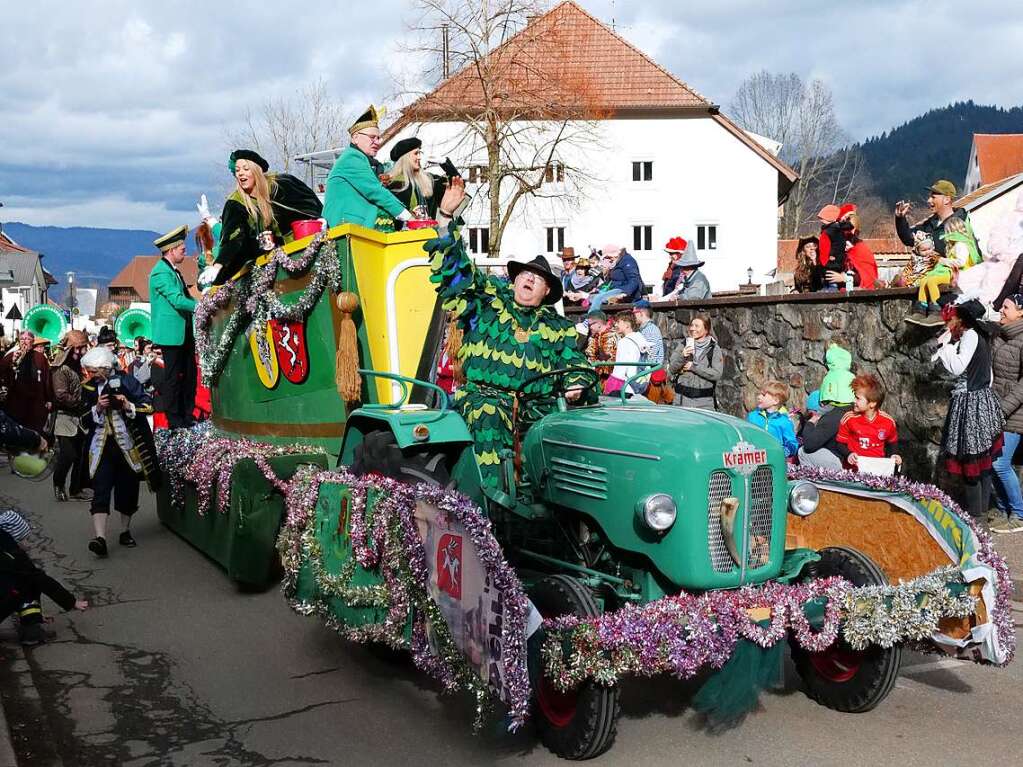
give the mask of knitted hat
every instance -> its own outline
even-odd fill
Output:
[[[839,214],[837,218],[842,218],[849,213],[857,212],[857,206],[852,203],[846,203],[839,207]]]
[[[664,248],[667,253],[681,253],[687,250],[687,240],[679,236],[674,236],[666,244]]]
[[[31,532],[31,528],[24,518],[17,512],[12,509],[0,513],[0,529],[9,534],[15,541],[19,541],[25,538]]]

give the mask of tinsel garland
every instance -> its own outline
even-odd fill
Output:
[[[275,249],[264,264],[258,266],[254,261],[249,273],[238,280],[207,292],[198,302],[194,314],[196,348],[204,385],[211,387],[219,377],[242,327],[263,327],[270,320],[303,321],[319,301],[324,291],[339,292],[342,287],[342,270],[325,232],[319,232],[301,254],[294,257],[286,254],[282,248]],[[313,270],[310,282],[296,302],[284,304],[273,288],[279,268],[290,275],[304,272],[312,266]],[[217,313],[233,304],[235,308],[215,343],[211,337],[213,320]]]
[[[1016,636],[1012,613],[1013,584],[1007,562],[995,549],[990,534],[983,528],[948,495],[932,484],[914,481],[902,476],[884,476],[840,470],[833,470],[796,466],[788,466],[788,476],[790,480],[800,479],[818,483],[846,483],[857,484],[873,490],[904,494],[921,501],[932,500],[938,502],[948,511],[955,515],[969,527],[978,541],[977,557],[980,562],[993,570],[997,581],[995,588],[995,604],[991,612],[992,621],[1000,643],[1006,650],[1005,666],[1013,659],[1016,647]]]
[[[481,724],[489,703],[489,692],[453,641],[442,613],[428,592],[429,576],[425,549],[414,516],[417,501],[428,504],[457,521],[472,541],[484,570],[503,598],[501,673],[509,696],[509,716],[514,730],[528,717],[529,685],[526,664],[526,625],[529,608],[523,589],[492,533],[490,522],[472,501],[458,493],[426,485],[409,486],[384,477],[356,477],[344,468],[332,472],[300,470],[290,483],[287,521],[277,544],[285,571],[284,593],[298,612],[330,616],[328,598],[337,597],[352,605],[364,601],[376,607],[386,606],[375,600],[386,594],[387,617],[382,624],[352,628],[336,618],[328,618],[328,624],[347,638],[362,641],[381,641],[393,647],[409,649],[417,666],[436,678],[447,689],[466,689],[476,697],[476,726]],[[321,565],[322,553],[315,535],[315,507],[323,482],[343,485],[349,492],[348,510],[349,532],[355,562],[368,569],[378,569],[384,580],[383,588],[355,589],[349,584],[354,567],[330,576]],[[298,574],[304,562],[308,563],[321,596],[315,603],[295,602]],[[411,613],[411,642],[405,641],[405,629]],[[430,644],[428,624],[439,647],[436,652]]]
[[[212,507],[215,493],[219,512],[226,513],[230,503],[231,476],[239,462],[248,459],[254,462],[267,480],[286,498],[290,485],[278,477],[269,464],[269,459],[283,455],[325,454],[321,448],[299,443],[275,445],[221,435],[208,421],[189,428],[160,430],[156,436],[157,454],[162,467],[169,480],[171,501],[177,506],[183,505],[186,483],[195,486],[198,514],[205,515]]]
[[[631,605],[595,618],[564,616],[544,621],[546,634],[541,651],[547,674],[560,689],[571,689],[590,677],[601,684],[614,684],[624,675],[650,676],[666,672],[687,679],[707,668],[720,669],[731,655],[741,637],[767,649],[788,636],[809,652],[820,652],[831,646],[840,635],[855,650],[875,643],[888,648],[897,642],[923,639],[934,633],[942,617],[968,617],[975,610],[976,598],[965,592],[953,593],[946,584],[962,581],[958,570],[951,566],[895,586],[855,587],[843,578],[833,577],[790,585],[776,583],[697,595],[682,593],[639,606]],[[815,631],[803,609],[814,600],[826,600],[823,624]],[[758,608],[770,609],[770,619],[764,627],[748,611]]]

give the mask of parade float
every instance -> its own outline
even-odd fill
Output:
[[[555,394],[558,406],[531,426],[502,457],[501,487],[482,484],[468,428],[430,379],[443,329],[422,244],[433,232],[378,233],[347,225],[276,251],[202,301],[195,315],[200,360],[215,402],[213,423],[161,435],[159,450],[168,481],[159,499],[161,520],[246,583],[266,584],[279,555],[285,595],[296,611],[318,617],[346,639],[401,649],[446,687],[475,695],[479,725],[493,705],[502,706],[513,730],[531,716],[545,745],[562,757],[583,760],[607,751],[616,734],[621,679],[663,673],[706,680],[691,704],[713,724],[739,719],[778,673],[786,645],[809,695],[823,706],[854,713],[875,708],[894,687],[905,646],[1002,666],[1015,651],[1008,571],[989,541],[939,489],[907,480],[788,469],[781,449],[766,432],[726,415],[616,398],[571,407],[563,395],[564,381],[585,369],[555,370],[523,383],[516,398],[523,411],[539,391]]]

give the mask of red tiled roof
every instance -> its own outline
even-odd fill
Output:
[[[980,182],[982,186],[994,183],[1023,171],[1023,134],[974,134],[974,142],[980,173]]]
[[[17,244],[1,231],[0,234],[0,250],[22,253],[33,253],[35,252]]]
[[[868,238],[863,240],[874,254],[876,258],[896,258],[908,256],[911,250],[907,247],[897,238]],[[790,273],[794,271],[796,263],[796,247],[798,243],[798,239],[779,239],[777,245],[777,261],[778,271]]]
[[[149,302],[149,275],[156,263],[162,257],[157,255],[148,256],[135,256],[111,281],[109,285],[110,289],[131,289],[138,295],[138,302]],[[187,284],[191,286],[196,283],[198,272],[197,260],[193,257],[186,257],[179,269]]]
[[[573,2],[567,1],[531,21],[526,27],[489,54],[484,63],[494,74],[487,79],[497,84],[489,104],[479,78],[472,67],[465,67],[404,110],[403,116],[410,121],[444,118],[455,119],[451,112],[469,114],[488,106],[539,116],[551,109],[579,111],[579,119],[594,119],[632,111],[709,110],[713,105],[699,94]]]
[[[384,144],[411,122],[456,121],[476,117],[486,105],[525,118],[555,114],[563,119],[606,119],[617,116],[695,113],[708,115],[779,171],[779,200],[783,200],[799,175],[719,112],[714,104],[573,2],[566,0],[535,20],[487,56],[482,64],[497,75],[486,79],[498,84],[488,105],[480,78],[471,67],[465,67],[406,108],[399,119],[384,132]]]

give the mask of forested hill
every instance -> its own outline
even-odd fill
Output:
[[[900,199],[920,200],[926,187],[939,178],[949,179],[961,189],[964,180],[974,133],[1023,133],[1023,107],[1005,108],[978,105],[970,100],[930,111],[878,137],[871,138],[859,146],[878,193],[889,205]]]
[[[75,271],[82,286],[105,285],[136,255],[157,254],[153,242],[160,234],[154,231],[74,227],[34,226],[15,222],[3,223],[4,231],[22,246],[44,254],[43,266],[60,280],[67,271]]]

